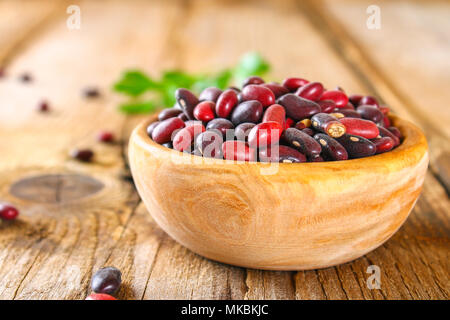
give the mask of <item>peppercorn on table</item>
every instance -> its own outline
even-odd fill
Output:
[[[449,299],[449,250],[450,128],[444,124],[450,121],[450,110],[444,103],[450,100],[448,42],[439,40],[449,36],[450,4],[437,1],[407,3],[394,1],[379,3],[382,24],[373,26],[369,21],[371,1],[338,1],[203,1],[199,0],[147,1],[81,1],[77,3],[81,16],[79,30],[71,17],[76,11],[69,2],[7,0],[0,2],[0,135],[0,200],[14,204],[21,211],[18,219],[0,223],[0,299],[85,299],[90,293],[90,278],[102,266],[115,266],[121,270],[123,284],[116,298],[123,299]],[[425,131],[430,147],[430,164],[421,197],[403,227],[381,247],[357,260],[333,268],[296,272],[264,271],[234,267],[202,258],[176,243],[156,225],[139,198],[127,167],[127,142],[132,129],[149,115],[124,115],[116,110],[122,99],[112,93],[111,86],[125,68],[140,68],[155,76],[165,69],[185,69],[189,71],[219,70],[234,64],[247,51],[259,51],[272,65],[270,78],[279,80],[289,75],[301,75],[308,79],[320,79],[329,87],[341,86],[346,90],[376,96],[401,117],[416,123]],[[93,162],[77,161],[68,155],[73,148],[93,150]],[[117,138],[115,143],[99,143],[96,136],[101,130],[112,131]],[[379,271],[380,287],[373,287],[373,276]],[[109,135],[103,132],[100,139],[107,141]],[[77,158],[89,157],[85,152]]]

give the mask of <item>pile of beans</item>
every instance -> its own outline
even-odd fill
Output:
[[[166,147],[200,156],[231,160],[270,162],[308,162],[335,161],[366,157],[391,150],[400,144],[402,136],[399,130],[392,126],[388,117],[389,108],[380,105],[375,97],[358,95],[347,95],[340,87],[329,91],[320,83],[298,78],[286,78],[282,84],[272,82],[267,84],[260,77],[252,76],[245,80],[241,89],[231,87],[223,91],[214,87],[207,88],[197,97],[191,91],[181,88],[176,91],[175,95],[177,102],[173,108],[165,109],[161,111],[156,122],[151,123],[147,129],[148,135],[156,142]]]

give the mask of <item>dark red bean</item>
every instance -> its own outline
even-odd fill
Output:
[[[214,109],[215,111],[215,103],[211,101],[203,101],[198,104],[194,109],[194,117],[198,120],[207,122],[215,118]]]
[[[198,103],[199,102],[197,98],[192,92],[188,90],[183,88],[180,88],[176,90],[175,95],[177,102],[181,107],[183,111],[186,115],[189,120],[194,120],[193,110]]]
[[[338,120],[346,126],[346,132],[351,135],[356,135],[368,139],[372,139],[378,136],[379,132],[378,128],[376,124],[368,120],[359,119],[355,118],[342,118]]]
[[[171,118],[176,117],[180,114],[184,112],[183,111],[177,108],[166,108],[168,109],[164,109],[159,113],[158,118],[158,120],[161,121]]]
[[[180,119],[177,117],[173,118],[170,118],[160,122],[156,126],[152,131],[152,139],[157,143],[161,144],[169,142],[172,140],[172,135],[175,130],[180,129],[185,127],[185,123]]]
[[[346,129],[345,125],[340,122],[337,118],[329,114],[325,113],[319,113],[314,115],[311,119],[311,124],[314,129],[321,132],[325,133],[330,136],[334,138],[340,137],[346,133]]]
[[[284,107],[286,111],[287,116],[297,121],[308,118],[317,113],[321,112],[321,107],[316,103],[307,99],[302,98],[294,94],[286,94],[278,99],[278,103]]]
[[[93,293],[95,294],[91,294],[84,300],[117,300],[117,299],[110,295],[101,293]]]
[[[345,93],[342,92],[337,90],[331,90],[329,91],[325,91],[322,95],[320,99],[321,100],[331,100],[335,102],[337,108],[341,108],[346,106],[347,105],[349,100]]]
[[[263,108],[262,104],[258,101],[254,100],[250,100],[239,104],[233,111],[231,115],[231,122],[235,125],[246,122],[258,123],[262,116],[263,112]]]
[[[336,139],[346,150],[350,159],[366,157],[375,154],[376,150],[376,146],[371,141],[360,136],[350,134],[346,134],[341,137]]]
[[[306,162],[306,157],[301,153],[295,149],[287,146],[281,145],[274,145],[268,148],[262,149],[259,152],[259,158],[261,162],[270,162],[291,163],[299,163]]]
[[[154,121],[156,122],[152,122],[147,128],[147,133],[150,138],[152,137],[152,133],[154,129],[160,122],[161,121]]]
[[[309,83],[309,81],[301,78],[287,78],[283,81],[282,85],[292,92],[297,90],[300,87],[305,85]]]
[[[356,107],[360,104],[359,103],[363,96],[362,95],[358,95],[354,94],[355,95],[350,95],[349,98],[349,102],[355,107]]]
[[[271,90],[274,93],[275,97],[276,98],[277,98],[285,94],[289,93],[289,90],[283,86],[279,84],[275,83],[268,83],[266,84],[262,84],[262,86],[267,88]]]
[[[234,131],[237,140],[246,141],[248,140],[248,136],[252,128],[256,126],[256,124],[252,123],[242,123],[235,127],[235,133]]]
[[[222,160],[223,156],[221,148],[223,143],[223,138],[221,132],[217,130],[212,131],[206,131],[198,135],[195,140],[195,148],[199,151],[201,156],[212,158],[218,158]]]
[[[342,109],[341,107],[341,109],[337,109],[334,111],[342,114],[346,117],[353,118],[362,118],[360,114],[355,110]]]
[[[227,89],[220,95],[217,101],[215,108],[216,113],[218,117],[224,118],[228,118],[230,114],[236,106],[238,104],[238,100],[237,93],[232,89]]]
[[[397,137],[400,139],[402,139],[402,135],[399,129],[395,127],[391,126],[387,128],[387,129]]]
[[[336,108],[335,111],[339,112],[341,110],[350,110],[354,111],[356,110],[354,106],[349,102],[348,104],[343,107],[339,108]]]
[[[101,131],[98,135],[97,140],[98,138],[98,141],[106,143],[110,143],[114,141],[114,134],[112,132],[108,131]]]
[[[91,282],[91,286],[92,290],[96,293],[100,293],[112,295],[118,291],[121,284],[121,274],[120,270],[114,267],[106,267],[98,270],[93,276]]]
[[[188,121],[188,117],[184,113],[185,112],[180,113],[177,117],[181,119],[183,121]]]
[[[13,220],[17,218],[19,214],[19,211],[13,206],[9,204],[4,203],[0,203],[0,218],[6,220]]]
[[[312,137],[314,136],[316,132],[313,129],[309,128],[305,128],[300,130],[302,131],[302,132]]]
[[[222,92],[222,90],[218,88],[214,87],[208,87],[201,92],[199,96],[199,101],[210,101],[217,102],[218,97],[219,97]]]
[[[322,149],[322,153],[324,153],[325,154],[327,158],[331,159],[332,161],[336,161],[347,160],[348,158],[348,154],[346,150],[338,141],[326,134],[318,133],[320,134],[315,134],[314,137],[321,145]]]
[[[93,151],[89,149],[75,149],[71,151],[71,157],[80,161],[85,162],[90,162],[92,159],[94,155]]]
[[[253,85],[257,85],[265,83],[264,82],[264,81],[261,77],[257,76],[251,76],[244,80],[242,87],[253,84]]]
[[[192,151],[191,147],[193,142],[196,137],[196,136],[205,131],[205,127],[203,125],[199,124],[195,124],[195,125],[188,126],[178,131],[174,137],[172,142],[173,146],[174,149],[180,151]]]
[[[379,134],[382,137],[387,137],[391,138],[394,142],[394,147],[399,145],[400,143],[400,138],[392,132],[384,127],[378,126]]]
[[[256,100],[260,102],[262,104],[263,108],[267,107],[275,103],[275,96],[273,92],[269,89],[263,86],[257,85],[250,85],[252,84],[245,86],[242,90],[242,94],[244,101],[249,101]]]
[[[387,128],[391,126],[391,122],[388,116],[383,116],[383,121],[382,119],[383,126]]]
[[[324,162],[324,159],[320,156],[316,156],[318,157],[310,158],[309,157],[309,161],[312,162]]]
[[[243,161],[249,162],[256,161],[256,150],[249,148],[245,142],[241,141],[235,141],[231,140],[229,141],[225,141],[222,145],[222,152],[224,156],[224,159],[228,160]]]
[[[365,96],[361,98],[358,105],[373,105],[379,107],[379,103],[378,103],[377,99],[371,96]]]
[[[318,82],[311,82],[299,88],[296,92],[297,95],[303,98],[314,101],[318,101],[321,97],[323,93],[324,89],[322,84]]]
[[[331,100],[322,100],[324,101],[319,101],[317,102],[319,105],[321,109],[321,112],[326,113],[330,113],[334,111],[336,107],[336,104]]]
[[[376,106],[366,105],[361,105],[356,108],[356,111],[360,114],[362,118],[377,123],[383,120],[384,115],[383,114]]]
[[[307,128],[304,122],[300,121],[296,123],[294,127],[295,128],[299,130],[301,130]]]
[[[222,133],[223,137],[232,136],[233,136],[234,139],[234,126],[232,122],[230,120],[222,118],[217,118],[212,120],[206,125],[206,129],[209,130],[218,130]]]
[[[83,91],[83,95],[87,98],[96,98],[100,96],[100,92],[98,88],[94,87],[85,87]]]
[[[286,114],[284,107],[278,104],[273,104],[265,110],[263,117],[262,122],[274,121],[277,122],[284,128],[285,124],[285,120]]]
[[[374,143],[376,147],[376,154],[378,154],[386,152],[394,148],[395,144],[394,140],[392,138],[388,137],[380,137],[382,138],[377,138],[370,140]]]
[[[283,135],[283,139],[287,142],[292,146],[299,150],[300,152],[309,157],[315,157],[319,155],[321,151],[321,147],[319,143],[315,139],[309,135],[297,129],[293,128],[289,128],[284,131]]]
[[[284,128],[286,129],[292,127],[293,123],[294,125],[294,120],[288,117],[287,117],[285,121],[285,126]]]
[[[252,128],[248,136],[248,143],[250,147],[255,148],[260,147],[264,148],[273,144],[278,144],[281,135],[283,131],[283,126],[277,122],[271,121],[265,122],[259,124]]]

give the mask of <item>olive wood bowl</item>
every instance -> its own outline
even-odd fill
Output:
[[[404,139],[400,146],[389,152],[365,158],[334,162],[300,163],[281,163],[274,167],[264,163],[246,163],[199,157],[169,149],[154,142],[147,136],[146,127],[157,118],[153,117],[139,125],[132,133],[129,145],[129,159],[132,173],[139,193],[151,215],[161,228],[177,241],[197,254],[217,261],[244,267],[273,270],[303,270],[329,267],[351,261],[377,248],[394,234],[407,218],[420,194],[429,161],[427,143],[423,133],[413,124],[394,116],[390,118],[403,134]],[[262,174],[264,168],[277,170],[275,174]]]

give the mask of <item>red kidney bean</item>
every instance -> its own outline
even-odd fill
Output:
[[[335,111],[339,112],[341,110],[350,110],[355,111],[355,107],[349,102],[348,104],[343,107],[339,108],[336,108]]]
[[[402,135],[399,129],[395,127],[391,127],[393,126],[387,128],[387,129],[396,136],[400,140],[402,139]]]
[[[302,98],[294,94],[287,94],[282,96],[278,99],[278,103],[284,107],[286,111],[287,116],[293,119],[298,121],[303,119],[308,118],[317,113],[321,112],[320,106],[316,103],[310,100]]]
[[[45,113],[43,112],[48,112],[50,109],[49,105],[47,101],[41,101],[38,106],[38,111],[42,112]]]
[[[199,124],[195,124],[195,125],[188,126],[178,131],[174,137],[172,142],[173,146],[174,149],[180,151],[189,151],[190,153],[191,149],[190,148],[193,142],[197,135],[205,131],[205,127],[204,126]]]
[[[156,122],[152,122],[147,128],[147,133],[150,138],[152,137],[152,133],[154,129],[160,122],[161,121],[154,121]]]
[[[274,93],[275,97],[276,98],[277,98],[285,94],[289,93],[289,90],[283,86],[277,83],[269,83],[265,84],[260,85],[264,87],[265,87],[272,91]]]
[[[379,131],[379,135],[382,137],[387,137],[391,138],[394,142],[394,147],[399,145],[400,143],[400,138],[395,135],[394,133],[387,129],[383,127],[379,126],[378,127]]]
[[[256,100],[258,101],[262,104],[263,108],[267,107],[275,103],[275,96],[273,92],[269,89],[263,86],[250,84],[250,85],[245,86],[242,90],[242,96],[245,102],[246,101]]]
[[[362,118],[360,113],[359,113],[355,110],[341,109],[337,109],[334,111],[342,114],[346,117],[353,118]]]
[[[324,153],[327,157],[333,161],[337,161],[346,160],[348,159],[348,154],[345,148],[337,141],[333,138],[326,134],[318,133],[320,134],[315,134],[314,137],[321,145],[322,149],[322,153]]]
[[[158,120],[161,121],[171,118],[176,117],[180,114],[184,112],[183,111],[177,108],[166,108],[168,109],[164,109],[159,113],[158,118]]]
[[[310,100],[315,101],[319,100],[323,93],[324,89],[322,84],[318,82],[311,82],[299,88],[296,92],[297,95],[303,98]]]
[[[360,136],[350,134],[346,134],[341,137],[336,139],[346,150],[350,159],[366,157],[375,154],[376,150],[376,146],[371,141]]]
[[[223,157],[221,147],[223,143],[223,138],[221,132],[217,130],[212,131],[206,131],[198,135],[195,140],[195,148],[199,151],[201,156],[212,158],[217,158],[222,159]]]
[[[13,206],[9,204],[5,203],[0,203],[0,218],[4,220],[13,220],[17,218],[19,214],[19,211]]]
[[[358,95],[354,94],[355,95],[350,95],[349,98],[349,102],[355,107],[356,107],[360,104],[359,103],[363,96],[362,95]]]
[[[390,117],[384,116],[383,115],[382,123],[385,128],[386,126],[386,128],[391,126],[391,122],[389,118]]]
[[[318,157],[310,158],[309,157],[309,161],[312,162],[324,162],[324,159],[320,156],[316,156]]]
[[[395,144],[394,140],[392,138],[388,137],[380,137],[382,138],[377,138],[370,140],[374,143],[376,147],[376,154],[378,154],[386,152],[394,148]]]
[[[231,131],[235,128],[233,124],[230,120],[222,118],[217,118],[208,122],[207,126],[206,124],[206,129],[209,130],[219,130],[222,134],[223,138],[227,136],[227,131]]]
[[[278,122],[284,129],[286,113],[284,107],[278,104],[273,104],[265,110],[262,121],[263,122],[273,121]]]
[[[321,112],[325,113],[329,113],[333,112],[334,109],[335,111],[336,105],[333,100],[322,100],[324,101],[319,101],[317,102],[319,105],[321,109]]]
[[[329,91],[325,91],[322,95],[320,99],[321,100],[331,100],[335,102],[337,108],[341,108],[346,106],[347,105],[349,100],[345,93],[342,92],[337,90],[331,90]]]
[[[367,105],[361,105],[356,108],[356,111],[360,114],[362,118],[377,123],[382,120],[384,116],[382,112],[375,106]]]
[[[340,137],[346,133],[346,129],[345,125],[340,122],[337,118],[329,114],[325,113],[319,113],[314,115],[311,119],[311,123],[313,128],[318,131],[325,133],[330,136],[334,138]]]
[[[242,123],[235,127],[235,135],[237,140],[246,141],[248,140],[248,136],[252,128],[256,126],[256,124],[252,123]]]
[[[264,81],[261,77],[257,76],[251,76],[244,80],[242,87],[253,84],[253,85],[257,85],[265,83],[264,82]]]
[[[305,133],[297,129],[293,128],[287,128],[283,133],[283,139],[302,153],[309,157],[315,157],[319,155],[321,151],[321,147],[319,143],[312,137]]]
[[[302,131],[302,132],[310,136],[314,136],[316,132],[312,129],[310,128],[305,128],[300,130]]]
[[[198,104],[194,109],[194,116],[197,120],[204,121],[209,121],[215,118],[214,111],[215,107],[215,103],[211,101],[203,101]]]
[[[200,94],[199,97],[199,101],[208,101],[217,102],[218,97],[221,95],[222,91],[221,89],[214,87],[207,87],[209,88],[205,88]]]
[[[217,101],[215,109],[217,116],[223,118],[227,118],[238,103],[238,97],[236,92],[232,89],[227,89],[220,95]]]
[[[103,131],[99,133],[97,137],[98,141],[106,143],[110,143],[114,141],[114,134],[112,132],[108,131]]]
[[[89,149],[73,149],[70,154],[72,158],[76,159],[83,162],[91,162],[92,159],[94,155],[93,151]]]
[[[258,101],[254,100],[250,100],[239,104],[233,111],[231,115],[231,122],[235,125],[246,122],[258,123],[262,117],[263,109],[262,104]]]
[[[273,145],[273,146],[259,150],[259,158],[261,162],[270,162],[291,163],[299,163],[306,162],[306,157],[301,153],[295,149],[287,146],[281,145]]]
[[[92,290],[96,293],[100,293],[113,295],[117,292],[121,284],[121,274],[120,270],[114,267],[106,267],[98,270],[93,276],[91,282],[91,286]]]
[[[193,113],[195,107],[198,103],[199,102],[196,96],[190,91],[186,89],[182,88],[178,89],[177,89],[175,93],[175,97],[178,103],[181,107],[183,111],[186,115],[189,120],[193,120],[195,119]]]
[[[355,118],[342,118],[338,120],[345,125],[347,134],[356,135],[367,139],[371,139],[376,137],[380,134],[378,128],[376,124],[368,120],[359,119]]]
[[[305,85],[309,83],[309,81],[304,79],[298,78],[287,78],[283,81],[282,85],[292,92],[297,90],[300,87]]]
[[[101,293],[92,293],[94,294],[90,294],[85,300],[117,300],[117,299],[110,295]]]
[[[292,127],[293,123],[294,125],[294,120],[288,117],[287,117],[285,121],[285,126],[284,128],[286,129]]]
[[[185,127],[185,123],[180,119],[177,117],[173,118],[170,118],[160,122],[156,126],[152,131],[152,139],[157,143],[161,144],[166,143],[171,141],[172,135],[172,134],[175,130],[180,129]]]
[[[283,127],[278,122],[270,121],[268,122],[264,122],[257,125],[250,130],[248,137],[248,143],[250,147],[255,148],[260,147],[264,148],[273,144],[277,144],[283,131]]]
[[[256,161],[256,150],[250,148],[245,142],[241,141],[235,141],[229,140],[231,141],[225,141],[222,145],[222,152],[224,156],[224,159],[228,160],[243,161],[249,162]]]
[[[358,105],[376,105],[374,106],[379,107],[379,105],[377,99],[371,96],[365,96],[361,98]]]

